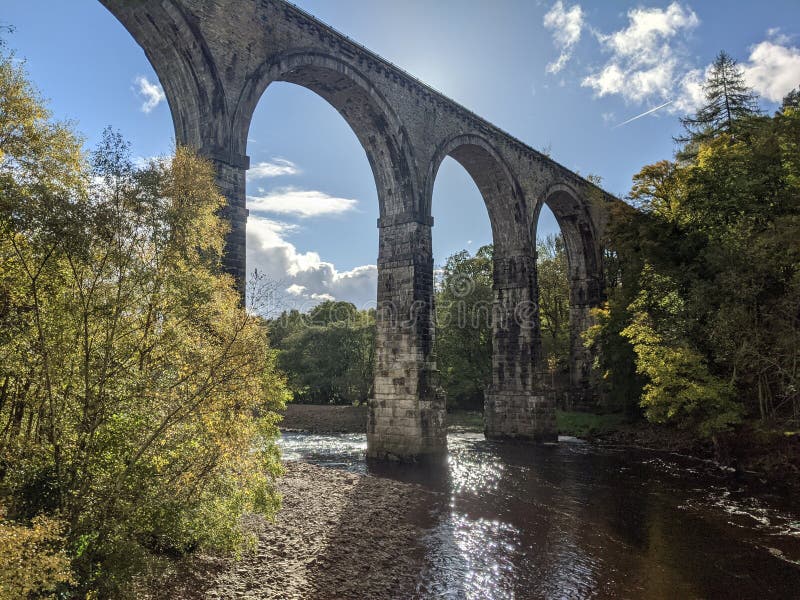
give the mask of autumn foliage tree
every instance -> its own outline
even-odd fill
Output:
[[[0,500],[13,524],[41,526],[40,515],[54,521],[64,554],[70,558],[77,592],[124,596],[133,577],[154,570],[165,551],[183,553],[199,548],[232,550],[245,540],[239,518],[245,510],[273,514],[279,502],[272,483],[281,470],[275,446],[275,410],[287,396],[261,321],[243,309],[231,278],[221,272],[220,261],[226,225],[217,215],[225,200],[214,187],[212,166],[184,148],[139,170],[132,165],[127,144],[110,130],[93,156],[85,158],[80,140],[63,124],[54,123],[19,67],[6,57],[0,63]],[[71,586],[72,575],[61,578],[61,586]]]

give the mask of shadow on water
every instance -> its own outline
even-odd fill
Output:
[[[396,465],[366,462],[364,436],[286,434],[282,443],[288,457],[372,475],[365,485],[380,485],[380,477],[419,485],[428,509],[396,516],[419,536],[396,550],[395,556],[411,556],[420,572],[414,589],[417,597],[473,598],[797,598],[800,587],[800,520],[796,512],[779,510],[708,465],[651,452],[605,449],[565,439],[559,445],[541,446],[490,443],[480,435],[450,435],[448,460],[442,465]],[[356,529],[343,522],[339,527],[336,548],[347,548]],[[358,526],[369,527],[370,512],[361,506],[352,511],[365,520]]]

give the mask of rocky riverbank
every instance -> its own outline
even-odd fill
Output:
[[[324,433],[366,433],[367,421],[367,406],[288,404],[284,412],[282,420],[279,425],[282,431],[293,432]],[[447,414],[448,431],[453,432],[483,432],[483,422],[482,413],[478,411],[458,411]]]
[[[182,563],[172,575],[158,585],[158,590],[139,596],[151,600],[216,598],[233,599],[368,598],[373,599],[414,597],[419,574],[427,566],[421,541],[426,527],[427,510],[435,494],[418,486],[296,462],[286,462],[286,474],[279,480],[279,489],[283,497],[282,507],[273,523],[258,516],[248,516],[246,526],[256,539],[255,548],[238,560],[199,556]]]
[[[367,424],[367,405],[356,406],[289,404],[284,412],[280,427],[284,431],[303,431],[311,433],[365,433]]]

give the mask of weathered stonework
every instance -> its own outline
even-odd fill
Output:
[[[433,269],[431,249],[431,223],[410,218],[406,222],[395,220],[380,227],[378,268],[378,298],[374,392],[369,404],[367,432],[368,440],[368,456],[372,458],[415,458],[444,453],[446,449],[445,398],[436,385],[433,355]]]
[[[433,289],[431,239],[431,200],[436,172],[447,155],[461,163],[474,179],[486,203],[495,245],[495,277],[493,382],[486,399],[486,435],[548,441],[555,437],[554,390],[547,389],[542,374],[535,265],[535,228],[542,203],[548,204],[558,219],[567,241],[572,290],[573,366],[569,394],[585,403],[593,397],[588,355],[580,342],[580,333],[590,322],[589,310],[602,301],[603,282],[599,241],[603,227],[603,203],[614,200],[595,186],[289,3],[273,0],[100,0],[124,25],[142,47],[158,75],[170,105],[177,143],[193,147],[217,166],[217,183],[230,204],[223,215],[231,221],[224,263],[243,291],[245,278],[245,186],[247,134],[254,109],[266,88],[274,81],[292,82],[318,93],[342,115],[363,145],[375,177],[380,213],[379,285],[375,385],[369,413],[368,452],[371,457],[409,459],[441,454],[445,449],[444,399],[437,386],[433,339]]]

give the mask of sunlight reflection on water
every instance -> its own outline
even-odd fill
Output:
[[[280,445],[285,460],[303,460],[314,464],[422,484],[437,493],[438,504],[431,506],[424,539],[427,566],[419,578],[417,593],[420,598],[574,598],[729,597],[731,578],[735,573],[737,597],[795,597],[800,584],[800,517],[770,505],[770,501],[733,488],[723,472],[698,462],[684,463],[673,457],[644,452],[599,448],[572,438],[561,438],[559,445],[531,446],[487,442],[481,434],[449,434],[447,464],[437,468],[367,463],[365,434],[324,434],[284,433]]]

